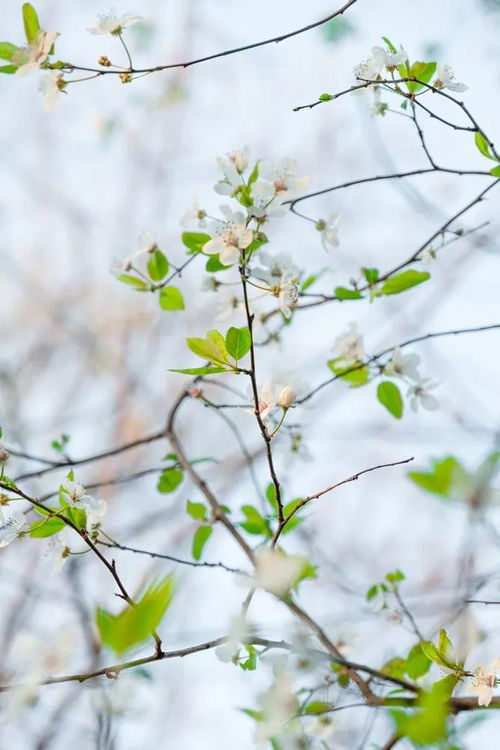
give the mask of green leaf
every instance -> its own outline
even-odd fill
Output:
[[[268,523],[254,506],[249,505],[245,505],[240,508],[247,519],[239,525],[250,534],[261,535],[271,537],[272,533]]]
[[[207,521],[207,510],[206,506],[202,503],[195,503],[188,500],[187,503],[187,512],[193,519],[203,521]]]
[[[435,62],[422,62],[418,61],[413,63],[409,72],[409,76],[416,78],[424,83],[428,83],[432,77],[436,69],[437,65]],[[413,93],[414,93],[424,88],[423,84],[411,82],[407,82],[408,89]]]
[[[275,483],[271,482],[267,485],[265,493],[266,497],[272,508],[274,515],[276,516],[278,512],[278,507],[276,497],[276,489],[274,484]]]
[[[227,266],[221,263],[218,255],[212,255],[207,260],[205,268],[207,272],[212,273],[227,270],[232,266]]]
[[[22,7],[24,26],[26,37],[29,44],[33,43],[36,39],[37,35],[40,30],[40,23],[36,12],[33,6],[29,3],[24,3]]]
[[[182,294],[179,289],[173,286],[166,286],[160,290],[159,297],[159,303],[161,308],[165,310],[184,310],[184,300]]]
[[[334,95],[332,95],[328,93],[324,93],[320,95],[319,94],[318,100],[322,102],[325,102],[333,100],[335,98]]]
[[[32,538],[43,538],[52,536],[62,530],[66,524],[61,519],[56,517],[52,517],[45,520],[32,522],[29,533]]]
[[[183,232],[182,235],[182,240],[183,244],[187,247],[190,252],[187,254],[195,254],[201,252],[204,245],[211,239],[210,235],[204,233],[188,232]]]
[[[154,281],[160,281],[167,275],[169,268],[169,263],[165,255],[155,246],[154,250],[148,254],[147,268],[150,278]]]
[[[159,625],[172,600],[173,594],[173,578],[168,576],[156,584],[152,584],[145,592],[134,607],[128,607],[119,614],[114,615],[101,608],[96,610],[96,622],[102,642],[113,650],[117,655],[121,656],[132,647],[143,643]]]
[[[0,58],[7,60],[12,60],[14,53],[20,49],[13,44],[9,42],[0,42]]]
[[[226,343],[222,334],[216,330],[209,330],[205,339],[197,338],[190,338],[186,339],[187,346],[193,353],[202,358],[210,360],[213,364],[217,365],[226,364],[230,365],[229,360],[229,355],[226,347]]]
[[[319,715],[331,711],[334,707],[332,703],[321,701],[312,701],[305,706],[303,710],[303,714],[314,715]]]
[[[391,53],[395,54],[396,52],[397,54],[397,50],[393,43],[390,41],[388,37],[383,36],[382,38],[384,42],[385,42]]]
[[[304,519],[295,514],[287,523],[282,532],[283,535],[289,533],[295,529],[298,525],[302,523]],[[296,498],[289,503],[283,506],[283,514],[285,518],[301,503],[303,498]]]
[[[428,280],[431,277],[429,273],[410,269],[388,279],[384,283],[381,289],[381,293],[387,295],[397,294]]]
[[[150,285],[146,282],[144,280],[140,279],[128,274],[121,274],[116,278],[122,282],[133,286],[139,291],[147,291],[150,289]]]
[[[337,299],[342,300],[354,300],[363,299],[363,295],[359,291],[339,286],[335,288],[334,292]]]
[[[160,476],[157,485],[157,490],[161,493],[170,493],[175,491],[182,482],[184,477],[181,469],[175,467],[171,467],[164,470]]]
[[[204,525],[199,527],[196,531],[193,537],[192,546],[192,555],[195,560],[199,561],[202,555],[203,549],[208,540],[212,534],[213,530],[212,526],[208,525]]]
[[[492,160],[497,161],[497,159],[493,156],[491,152],[490,145],[484,135],[479,131],[475,131],[475,142],[476,146],[483,156]]]
[[[358,387],[364,385],[369,382],[370,373],[369,368],[361,363],[354,363],[347,367],[340,363],[344,362],[343,358],[337,358],[327,362],[327,364],[333,373],[350,384],[350,387]]]
[[[426,655],[423,651],[420,643],[413,646],[409,653],[405,663],[405,671],[409,678],[415,680],[425,675],[429,670],[431,664],[431,660]]]
[[[301,285],[300,289],[301,293],[305,291],[313,285],[318,278],[318,274],[312,274],[307,277]]]
[[[500,165],[495,167],[490,170],[490,174],[496,177],[500,177]]]
[[[4,66],[0,66],[0,73],[7,74],[15,74],[18,68],[18,66],[12,65],[8,65]]]
[[[244,661],[239,662],[239,666],[246,671],[252,671],[256,669],[257,663],[257,653],[255,647],[247,643],[244,647],[248,654],[248,658]]]
[[[408,476],[413,482],[426,491],[448,499],[457,476],[465,475],[465,471],[459,461],[451,455],[441,460],[433,460],[433,465],[431,470],[427,472],[421,471],[414,471],[408,472]]]
[[[396,583],[405,580],[405,576],[402,572],[401,570],[397,569],[396,571],[390,572],[386,574],[385,579],[390,583]]]
[[[399,388],[393,383],[389,381],[383,381],[378,385],[377,392],[377,397],[379,401],[395,418],[400,419],[403,414],[403,400]]]
[[[178,373],[198,376],[202,375],[223,373],[229,371],[223,367],[200,367],[198,368],[171,369],[168,371]]]
[[[251,345],[251,335],[249,329],[246,327],[238,328],[232,327],[227,331],[225,340],[227,352],[237,361],[244,357],[250,349]]]
[[[362,272],[368,284],[372,285],[376,283],[379,277],[379,270],[375,268],[361,268]]]

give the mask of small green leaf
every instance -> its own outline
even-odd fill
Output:
[[[205,268],[207,272],[212,273],[227,270],[232,266],[227,266],[221,263],[218,255],[213,255],[208,258]]]
[[[184,310],[184,300],[182,294],[179,289],[173,286],[166,286],[160,290],[159,297],[159,303],[161,308],[165,310]]]
[[[395,54],[396,52],[397,54],[397,50],[393,43],[390,41],[388,37],[383,36],[382,38],[384,42],[385,42],[391,53]]]
[[[165,255],[155,246],[154,250],[148,254],[147,268],[150,278],[154,281],[160,281],[167,275],[169,268],[169,263]]]
[[[0,66],[0,73],[5,74],[15,74],[18,68],[18,66],[12,65],[8,65],[4,66]]]
[[[101,608],[96,610],[96,622],[102,642],[120,656],[133,647],[141,644],[156,630],[172,600],[173,594],[173,580],[170,575],[162,580],[148,587],[135,606],[129,606],[118,615],[114,615]]]
[[[333,373],[350,384],[350,387],[358,387],[364,385],[369,382],[370,373],[369,368],[361,363],[354,363],[346,367],[343,363],[343,358],[337,358],[327,362],[327,364]]]
[[[496,177],[500,177],[500,165],[495,167],[490,170],[490,174]]]
[[[40,23],[36,12],[33,6],[29,3],[24,3],[22,7],[24,26],[26,37],[29,44],[35,42],[37,35],[40,30]]]
[[[324,102],[333,100],[335,97],[332,95],[328,93],[322,93],[318,98],[318,100]]]
[[[368,284],[372,285],[376,283],[379,277],[379,270],[375,268],[361,268],[362,272]]]
[[[247,519],[239,525],[250,534],[261,535],[271,537],[272,533],[268,523],[259,512],[256,508],[250,505],[245,505],[240,508]]]
[[[143,280],[128,274],[121,274],[116,278],[122,282],[133,286],[139,291],[147,291],[150,289],[150,285]]]
[[[251,345],[251,335],[249,329],[246,327],[238,328],[232,327],[227,331],[225,341],[228,353],[237,361],[244,357],[250,349]]]
[[[433,460],[431,471],[414,471],[408,472],[408,476],[413,482],[426,491],[445,498],[449,498],[456,479],[465,476],[465,471],[459,461],[451,455],[441,460]]]
[[[432,661],[426,656],[421,647],[420,643],[413,646],[409,653],[405,663],[405,671],[409,678],[415,680],[425,675],[429,670]]]
[[[422,62],[418,61],[413,63],[409,72],[409,76],[415,78],[424,83],[428,83],[434,74],[437,66],[436,62]],[[414,82],[407,82],[407,85],[410,91],[414,93],[424,88],[422,84]]]
[[[169,493],[174,492],[183,480],[183,473],[181,469],[173,467],[164,470],[160,476],[157,485],[157,490],[161,493]]]
[[[333,710],[334,707],[332,703],[321,701],[312,701],[305,706],[303,710],[304,714],[313,715],[319,715]]]
[[[187,503],[187,512],[193,519],[203,521],[207,521],[207,510],[206,506],[202,503],[195,503],[188,500]]]
[[[190,252],[187,254],[195,254],[201,252],[204,245],[211,239],[210,235],[204,233],[188,232],[184,232],[182,235],[182,240],[183,244],[187,247]]]
[[[381,293],[387,295],[397,294],[428,280],[431,275],[427,272],[423,272],[415,270],[408,270],[387,279],[384,283],[381,289]]]
[[[195,560],[199,561],[202,555],[203,549],[208,540],[212,534],[213,530],[212,526],[208,525],[204,525],[199,527],[196,531],[193,538],[192,545],[192,555]]]
[[[399,388],[393,383],[389,381],[383,381],[378,385],[377,392],[377,397],[379,401],[395,418],[400,419],[403,414],[403,400]]]
[[[9,42],[0,42],[0,58],[7,60],[12,60],[14,53],[20,49],[13,44]]]
[[[252,671],[256,669],[257,663],[257,653],[255,647],[247,643],[244,647],[248,654],[248,658],[244,661],[240,661],[239,664],[240,668],[246,671]]]
[[[190,338],[186,339],[187,346],[193,353],[202,358],[210,360],[215,365],[229,364],[229,355],[227,351],[225,339],[219,331],[215,330],[209,330],[205,339],[197,338]]]
[[[222,367],[200,367],[198,368],[170,369],[169,368],[169,372],[172,372],[197,376],[211,374],[217,374],[225,372],[229,372],[226,368]]]
[[[337,299],[342,300],[354,300],[363,299],[363,295],[359,291],[339,286],[335,288],[334,292]]]
[[[405,575],[398,568],[396,571],[390,572],[386,574],[385,579],[390,583],[397,583],[405,580]]]
[[[29,532],[31,537],[36,538],[43,538],[52,536],[62,530],[66,524],[59,518],[55,517],[45,519],[47,520],[33,522]]]
[[[492,160],[497,161],[497,159],[493,156],[491,152],[490,145],[484,135],[479,131],[475,131],[475,142],[476,146],[483,156]]]

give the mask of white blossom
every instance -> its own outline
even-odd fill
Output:
[[[283,671],[277,675],[275,683],[271,688],[261,699],[262,712],[265,718],[257,724],[256,738],[257,742],[266,742],[273,738],[278,737],[287,730],[286,724],[295,716],[298,706],[298,702],[293,687],[292,677],[287,671]]]
[[[258,390],[258,412],[263,422],[276,407],[277,400],[272,381],[268,381]]]
[[[221,170],[223,177],[213,188],[217,193],[225,195],[233,195],[244,183],[242,175],[248,165],[248,146],[241,149],[227,154],[226,157],[218,157],[217,161],[219,169]]]
[[[470,691],[474,694],[478,696],[478,705],[487,707],[491,702],[493,695],[493,689],[495,685],[497,672],[500,671],[500,658],[496,658],[492,663],[488,669],[482,666],[474,668],[472,672],[474,676],[470,684]]]
[[[0,443],[0,464],[6,463],[9,459],[10,458],[10,454],[9,452],[1,442]]]
[[[401,47],[399,51],[394,53],[387,50],[379,46],[372,47],[371,56],[354,68],[354,75],[358,78],[365,80],[376,80],[385,66],[388,72],[392,72],[398,65],[405,63],[408,58],[406,51]]]
[[[200,228],[204,228],[207,226],[206,215],[207,215],[205,210],[200,208],[197,200],[194,199],[191,207],[183,216],[180,223],[184,228],[189,229],[193,227]]]
[[[27,530],[29,526],[23,513],[19,512],[15,512],[6,516],[0,506],[0,548],[5,547],[18,538],[20,533]]]
[[[284,409],[290,408],[296,399],[297,395],[295,389],[290,386],[285,386],[281,391],[278,397],[277,401],[277,405]]]
[[[209,233],[213,237],[203,247],[203,252],[210,255],[218,254],[220,258],[221,263],[228,266],[238,262],[241,250],[247,248],[251,243],[253,239],[253,232],[246,225],[244,215],[240,212],[232,212],[230,208],[222,205],[221,210],[226,217],[224,221],[217,220],[210,225],[209,229]]]
[[[66,563],[71,553],[71,550],[66,541],[66,534],[62,531],[50,537],[45,554],[50,560],[52,573],[59,573]]]
[[[420,375],[418,371],[418,367],[420,362],[420,355],[413,353],[404,355],[400,347],[396,347],[393,352],[392,358],[391,359],[384,369],[384,373],[391,376],[397,376],[403,378],[408,378],[412,380],[419,381],[420,379]]]
[[[336,339],[334,345],[334,351],[342,361],[342,365],[348,367],[358,362],[362,361],[365,355],[362,336],[358,333],[357,324],[352,322],[347,331]]]
[[[63,89],[65,84],[61,76],[53,71],[42,77],[39,82],[39,89],[44,96],[43,108],[46,112],[51,111],[57,102]]]
[[[87,523],[92,526],[99,523],[102,518],[105,514],[107,509],[107,505],[106,501],[99,499],[87,494],[85,489],[80,483],[72,481],[67,481],[63,487],[69,505],[75,508],[78,508],[85,511],[87,515]]]
[[[339,238],[338,227],[340,219],[339,214],[333,214],[326,220],[321,219],[316,224],[316,228],[321,234],[321,240],[324,248],[328,251],[329,247],[339,247]]]
[[[286,595],[290,589],[297,581],[304,570],[306,562],[304,558],[299,556],[285,554],[281,551],[267,548],[259,551],[256,555],[256,569],[254,581],[254,585],[281,597]]]
[[[39,30],[33,42],[26,47],[21,48],[16,51],[12,58],[12,63],[18,66],[16,74],[22,76],[27,75],[35,71],[45,62],[58,35],[57,32],[46,32]]]
[[[421,256],[421,261],[423,266],[426,267],[430,265],[436,258],[437,254],[435,249],[431,247],[427,247],[423,252]]]
[[[252,196],[260,198],[261,203],[263,199],[268,203],[273,202],[277,199],[281,202],[289,198],[304,188],[309,184],[309,177],[296,177],[296,162],[288,158],[284,158],[276,161],[264,160],[259,164],[259,179],[252,188]],[[267,180],[267,184],[262,182]]]
[[[260,261],[264,264],[265,268],[258,267],[252,271],[252,275],[266,284],[266,292],[278,298],[281,310],[285,318],[289,319],[292,313],[292,309],[295,305],[299,297],[300,272],[291,262],[290,256],[285,254],[273,257],[263,251],[260,255]]]
[[[100,14],[97,23],[92,27],[88,28],[89,32],[96,35],[109,34],[117,35],[121,34],[124,28],[134,25],[143,20],[141,16],[133,16],[128,13],[118,16],[115,8],[111,8],[107,13]]]
[[[218,659],[224,663],[228,663],[237,659],[241,648],[245,642],[248,634],[248,624],[244,616],[239,615],[232,618],[231,621],[227,639],[225,643],[215,649],[215,653]]]
[[[438,68],[436,77],[432,84],[436,89],[448,89],[455,92],[463,92],[467,90],[468,86],[455,80],[455,73],[449,65],[440,65]]]
[[[438,386],[437,382],[432,384],[429,378],[419,378],[416,383],[409,387],[407,394],[410,399],[410,404],[415,413],[420,405],[427,410],[434,411],[439,408],[439,402],[437,398],[428,392]]]

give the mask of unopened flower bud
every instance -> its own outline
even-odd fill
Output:
[[[3,445],[4,444],[0,443],[0,464],[7,462],[10,457],[9,453]]]
[[[290,408],[295,400],[297,395],[295,390],[291,386],[287,386],[281,390],[278,399],[277,404],[284,409]]]
[[[111,67],[112,64],[108,57],[103,55],[98,58],[98,64],[105,67]]]
[[[189,391],[189,395],[193,398],[200,398],[202,395],[202,389],[197,386],[193,386]]]
[[[123,84],[124,83],[130,83],[132,80],[132,78],[130,74],[126,73],[121,73],[120,72],[119,77]]]

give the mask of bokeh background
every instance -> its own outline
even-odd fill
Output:
[[[36,77],[2,76],[0,224],[0,420],[7,445],[51,458],[51,441],[68,433],[72,458],[94,453],[160,430],[168,407],[187,381],[166,369],[194,365],[183,339],[217,325],[217,295],[203,290],[201,268],[191,264],[181,278],[187,311],[167,314],[152,295],[140,295],[115,280],[111,262],[137,251],[143,231],[151,233],[174,264],[183,260],[180,220],[195,196],[213,214],[221,201],[214,191],[217,156],[247,144],[254,158],[293,157],[315,190],[360,177],[427,166],[410,121],[396,115],[373,118],[370,97],[361,94],[296,114],[292,108],[352,84],[352,69],[384,35],[405,46],[412,59],[432,58],[450,64],[468,87],[466,103],[488,133],[497,134],[499,114],[500,3],[490,0],[423,0],[418,4],[359,0],[342,20],[278,44],[124,85],[110,77],[71,86],[52,113],[44,114]],[[396,566],[405,572],[408,603],[427,635],[446,625],[460,642],[472,644],[468,663],[487,663],[500,654],[497,608],[472,607],[457,621],[457,597],[469,581],[490,575],[487,593],[497,599],[498,548],[492,531],[498,512],[489,510],[487,522],[473,520],[463,504],[443,503],[415,489],[403,468],[372,474],[315,503],[296,541],[287,541],[287,550],[306,552],[320,568],[319,580],[302,586],[303,603],[333,637],[347,641],[351,658],[376,665],[412,644],[413,634],[367,607],[365,590]],[[5,700],[1,747],[130,750],[140,746],[182,750],[254,747],[254,724],[239,708],[257,706],[257,697],[273,680],[270,664],[248,674],[208,653],[122,675],[119,680],[46,688],[28,708]],[[495,447],[499,424],[497,331],[419,344],[423,372],[439,382],[440,411],[407,412],[399,423],[377,404],[373,387],[353,391],[337,382],[293,414],[314,460],[291,457],[283,440],[278,465],[288,498],[306,495],[373,464],[415,456],[415,465],[426,466],[430,458],[453,454],[472,469]],[[423,333],[498,322],[498,195],[494,192],[457,225],[466,230],[489,220],[489,225],[443,252],[432,267],[433,281],[394,299],[320,307],[297,313],[279,343],[259,351],[261,378],[288,374],[306,387],[327,378],[333,343],[351,321],[357,321],[369,354]],[[312,225],[292,215],[271,224],[269,251],[290,253],[299,267],[310,272],[325,269],[319,287],[327,291],[348,282],[362,265],[387,269],[409,256],[436,228],[478,193],[485,179],[438,174],[353,188],[301,203],[301,210],[316,220],[333,211],[341,214],[341,246],[326,254]],[[112,606],[114,589],[89,555],[74,556],[60,574],[52,573],[43,539],[14,543],[0,555],[2,682],[20,674],[16,637],[31,634],[47,647],[64,636],[74,643],[64,672],[82,669],[94,659],[91,628],[95,605]],[[146,22],[126,32],[136,64],[144,65],[189,59],[293,30],[333,12],[332,2],[195,0],[145,1],[117,10],[141,14]],[[189,558],[194,523],[185,513],[186,499],[201,500],[187,482],[174,496],[156,492],[156,473],[125,484],[106,485],[109,479],[160,466],[169,447],[162,441],[80,469],[76,476],[82,483],[103,483],[100,493],[109,502],[106,530],[121,543]],[[119,569],[132,591],[151,576],[176,569],[178,593],[161,632],[169,649],[223,635],[246,593],[227,572],[208,569],[189,569],[117,551]],[[217,458],[202,471],[226,503],[235,509],[256,498],[233,435],[217,414],[192,401],[182,410],[181,433],[191,456]],[[44,27],[62,32],[56,47],[60,58],[91,66],[102,53],[119,62],[124,55],[116,39],[89,35],[86,29],[105,8],[93,0],[70,3],[42,0],[36,5]],[[339,713],[332,748],[367,748],[388,738],[391,728],[384,717],[364,708]],[[421,118],[438,163],[468,169],[486,168],[470,137]],[[264,637],[288,637],[294,627],[280,607],[260,593],[249,614]],[[206,548],[206,559],[243,566],[240,553],[218,528]],[[463,746],[472,750],[495,740],[500,720],[490,714],[464,734]],[[21,3],[3,0],[0,37],[17,43],[22,39]],[[234,416],[252,452],[260,449],[254,420],[240,411]],[[63,472],[25,483],[31,493],[52,492],[64,476]],[[13,457],[8,471],[13,476],[34,467]],[[264,464],[257,455],[257,471],[262,488],[268,483]]]

